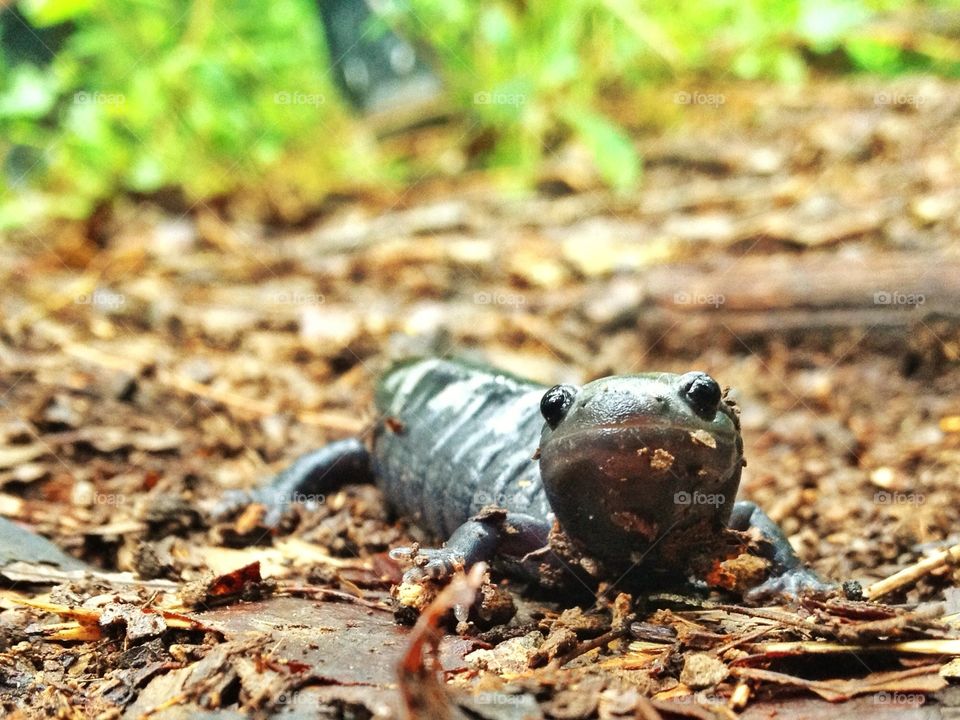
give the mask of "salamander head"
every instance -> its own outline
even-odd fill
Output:
[[[733,405],[723,398],[719,385],[705,373],[692,372],[681,375],[662,373],[604,378],[579,387],[564,385],[549,389],[542,398],[541,410],[546,421],[541,435],[540,468],[545,491],[562,529],[597,558],[630,563],[637,562],[669,535],[671,548],[682,547],[685,535],[697,543],[695,528],[717,528],[728,520],[738,487],[743,461],[739,422]]]

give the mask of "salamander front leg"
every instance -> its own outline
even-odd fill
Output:
[[[397,548],[390,553],[396,559],[412,560],[415,566],[404,574],[403,582],[416,582],[426,579],[444,579],[481,561],[489,561],[497,555],[505,555],[519,558],[546,545],[550,527],[545,521],[523,514],[493,509],[483,511],[458,527],[443,547],[418,549],[408,548]]]
[[[275,526],[291,503],[323,500],[323,496],[351,483],[360,484],[373,482],[369,451],[359,438],[350,438],[335,442],[300,456],[265,484],[250,490],[234,491],[225,494],[213,511],[214,517],[226,517],[253,502],[264,505],[267,509],[263,522],[269,527]]]
[[[790,545],[788,539],[776,523],[760,508],[753,502],[742,501],[735,503],[729,524],[732,529],[740,531],[755,529],[768,544],[770,551],[767,557],[773,564],[771,576],[763,583],[749,592],[744,598],[752,603],[787,598],[794,598],[802,594],[824,595],[836,591],[839,587],[836,583],[825,581],[810,569],[804,566]]]

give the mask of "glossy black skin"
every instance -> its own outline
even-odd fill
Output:
[[[584,546],[591,555],[616,567],[652,560],[651,552],[670,536],[670,551],[691,555],[698,549],[683,542],[702,543],[703,533],[690,530],[716,531],[729,520],[743,465],[743,449],[736,412],[722,399],[718,384],[703,373],[672,374],[658,373],[604,378],[567,392],[567,407],[543,426],[540,438],[540,470],[549,503],[565,532]],[[693,387],[704,390],[709,402],[696,404],[688,392]]]
[[[534,457],[544,421],[538,406],[545,389],[541,385],[464,363],[430,358],[403,362],[390,368],[380,379],[375,396],[376,409],[382,418],[374,428],[371,454],[374,477],[397,511],[437,537],[448,537],[470,518],[491,504],[546,521],[550,509]]]
[[[444,546],[410,553],[416,565],[404,578],[444,577],[456,569],[483,560],[508,559],[516,570],[534,577],[557,558],[545,548],[553,521],[586,552],[617,571],[650,564],[656,570],[684,567],[689,557],[704,551],[704,541],[725,525],[741,531],[754,526],[768,543],[774,576],[750,594],[756,599],[833,589],[802,566],[780,529],[753,503],[734,503],[743,464],[743,447],[736,413],[711,377],[696,372],[679,375],[667,373],[607,377],[584,385],[550,388],[471,363],[429,358],[398,363],[382,376],[375,393],[379,419],[369,449],[358,438],[336,442],[298,459],[268,485],[245,497],[268,505],[270,522],[277,520],[290,499],[326,492],[347,482],[377,482],[395,509],[438,537],[450,538]],[[656,550],[670,548],[666,557]]]

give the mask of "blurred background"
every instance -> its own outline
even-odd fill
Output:
[[[583,157],[580,174],[595,173],[606,187],[627,191],[642,182],[644,158],[630,138],[676,124],[691,106],[712,98],[680,100],[657,91],[680,82],[771,82],[799,87],[821,77],[897,77],[920,73],[955,78],[960,70],[960,6],[955,0],[904,3],[898,0],[717,0],[685,4],[600,0],[548,3],[412,0],[408,2],[330,2],[325,19],[317,4],[303,0],[228,2],[97,2],[89,0],[27,0],[3,5],[0,80],[0,138],[6,189],[0,201],[0,227],[22,226],[49,217],[83,218],[125,193],[187,203],[218,197],[245,204],[252,215],[298,221],[311,214],[328,192],[399,186],[419,179],[488,169],[510,187],[531,187],[544,172],[544,164],[567,148]],[[402,87],[409,108],[377,96],[383,77],[363,77],[380,52],[400,73],[415,70],[438,86]],[[435,132],[397,139],[381,120],[405,114],[401,125],[441,118]],[[414,102],[433,93],[430,111]],[[379,112],[381,121],[357,120]]]
[[[827,578],[861,581],[866,588],[960,540],[960,2],[868,0],[543,1],[411,0],[407,2],[272,0],[25,0],[0,4],[0,229],[0,514],[51,538],[73,555],[101,567],[185,582],[212,568],[234,569],[269,536],[262,528],[215,528],[200,510],[227,489],[248,488],[311,448],[371,428],[373,386],[393,357],[417,353],[469,355],[548,385],[644,371],[708,371],[740,406],[746,458],[741,495],[756,501],[784,528],[801,557]],[[296,536],[339,560],[368,559],[411,540],[370,489],[301,514]],[[26,667],[43,668],[46,683],[62,665],[64,698],[109,697],[111,660],[81,665],[58,662],[63,649],[23,633]],[[960,572],[942,556],[921,575],[877,592],[890,603],[945,600],[955,613]],[[352,579],[304,568],[314,555],[278,541],[299,581],[355,592]],[[9,681],[10,707],[30,701],[63,711],[41,682]],[[160,674],[150,684],[166,701],[171,691]],[[846,669],[817,660],[817,678]]]

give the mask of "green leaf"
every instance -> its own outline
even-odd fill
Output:
[[[619,190],[627,190],[637,186],[641,172],[641,160],[630,138],[623,129],[611,122],[603,116],[589,111],[578,110],[564,113],[566,120],[573,128],[579,138],[592,153],[601,177],[613,188]]]
[[[93,4],[93,0],[20,0],[19,7],[34,26],[40,27],[58,24],[74,18],[86,12]]]
[[[157,158],[143,154],[138,157],[132,166],[128,169],[127,179],[132,188],[142,191],[150,191],[155,190],[162,186],[166,179],[165,169]]]
[[[16,67],[12,72],[8,88],[0,97],[0,117],[42,118],[53,108],[57,95],[57,81],[53,76],[40,70],[35,66],[27,64]]]
[[[507,14],[504,8],[494,5],[483,10],[480,16],[479,30],[483,38],[495,47],[505,46],[514,41],[514,30],[512,20]]]
[[[816,49],[821,52],[827,52],[836,46],[837,42],[855,28],[861,25],[870,18],[871,12],[857,0],[808,0],[800,5],[800,15],[797,25],[797,32]]]
[[[902,69],[902,56],[899,48],[892,46],[871,38],[851,38],[846,44],[846,50],[857,66],[867,71],[879,74],[893,74]]]

